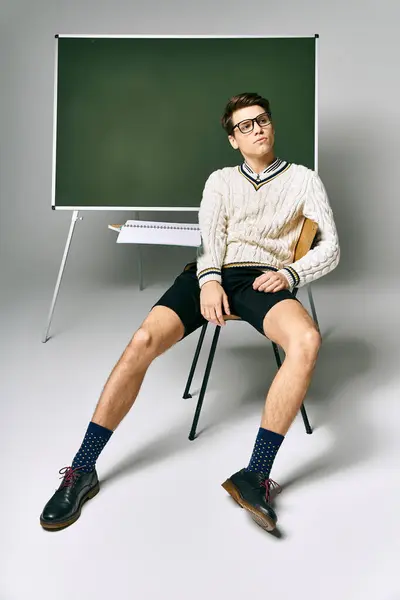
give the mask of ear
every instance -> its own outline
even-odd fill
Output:
[[[236,151],[239,147],[236,140],[234,136],[230,135],[229,134],[228,138],[231,145]]]

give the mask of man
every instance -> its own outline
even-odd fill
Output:
[[[323,185],[318,175],[308,168],[277,158],[274,153],[274,130],[269,102],[257,94],[247,93],[231,98],[221,119],[230,144],[242,154],[244,161],[239,167],[228,167],[213,172],[206,182],[199,212],[202,246],[198,253],[197,263],[189,264],[156,304],[134,335],[108,378],[80,447],[71,465],[60,470],[63,480],[44,508],[39,521],[45,529],[60,529],[71,524],[79,518],[83,503],[98,493],[99,483],[95,467],[97,458],[114,431],[133,405],[149,366],[155,358],[208,321],[220,326],[225,324],[223,316],[232,312],[251,324],[263,335],[284,349],[285,359],[274,379],[268,393],[250,463],[227,479],[222,485],[240,505],[248,510],[259,525],[269,531],[275,529],[277,517],[271,505],[271,490],[280,488],[269,476],[277,452],[305,397],[315,365],[321,340],[313,320],[292,292],[294,287],[300,287],[332,271],[338,265],[340,254],[338,237],[330,205]],[[316,246],[293,264],[294,250],[305,216],[316,221],[319,228]]]

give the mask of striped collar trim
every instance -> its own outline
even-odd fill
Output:
[[[240,174],[246,178],[253,186],[257,190],[265,184],[273,179],[288,169],[292,164],[279,158],[276,158],[262,173],[256,174],[246,162],[245,162],[238,167]]]

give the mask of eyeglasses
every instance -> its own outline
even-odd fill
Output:
[[[232,129],[231,134],[234,130],[237,126],[241,132],[245,134],[252,132],[254,128],[255,120],[260,127],[265,127],[269,125],[271,121],[270,120],[270,116],[266,113],[262,113],[256,117],[251,119],[247,119],[240,122],[235,125]]]

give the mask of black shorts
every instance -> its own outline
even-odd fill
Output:
[[[254,280],[264,272],[267,268],[243,267],[229,267],[222,269],[222,286],[227,295],[231,313],[236,315],[253,326],[264,336],[263,321],[266,314],[272,306],[285,299],[294,299],[300,302],[287,288],[276,292],[266,292],[254,290],[252,286]],[[180,318],[185,328],[184,338],[207,322],[201,313],[200,306],[200,288],[197,277],[197,267],[195,262],[188,264],[175,280],[173,284],[163,295],[154,306],[166,306],[173,310]],[[271,270],[278,270],[271,267]]]

